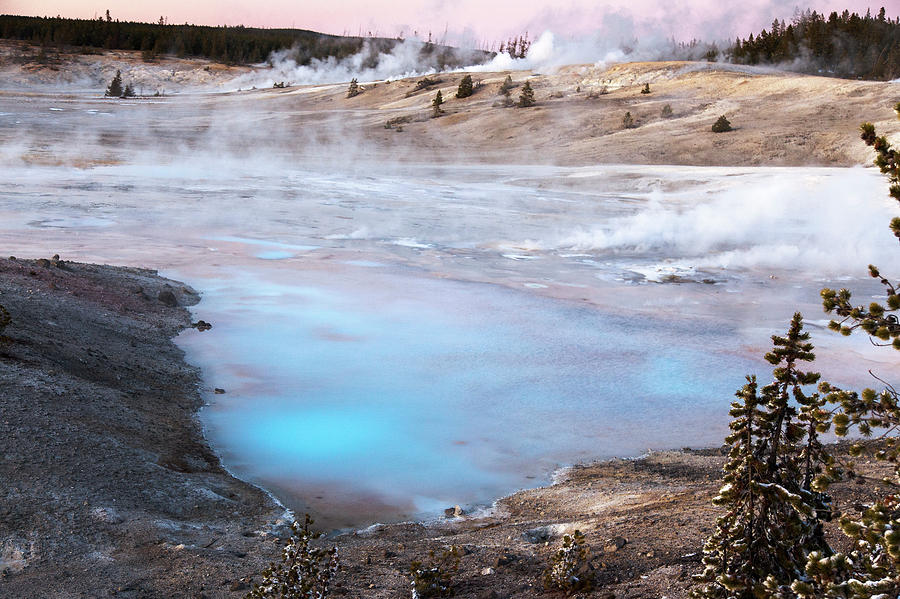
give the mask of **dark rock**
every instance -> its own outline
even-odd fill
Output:
[[[506,551],[497,557],[494,563],[494,566],[497,567],[505,566],[517,561],[518,557],[514,554]]]
[[[51,266],[51,262],[47,259],[41,258],[36,261],[36,264],[44,268],[48,268]]]
[[[619,536],[608,539],[604,544],[603,551],[606,553],[613,553],[624,547],[627,543],[627,539]]]
[[[224,389],[220,388],[215,388],[214,391],[215,394],[224,394],[226,393]]]
[[[169,290],[162,290],[158,296],[158,300],[165,305],[171,307],[176,307],[178,304],[177,299],[173,292]]]
[[[536,528],[527,530],[522,533],[522,538],[529,543],[544,543],[549,541],[553,536],[550,527],[546,526]]]
[[[230,591],[240,591],[247,590],[250,588],[247,582],[243,580],[237,580],[232,583],[230,587]]]
[[[449,508],[444,509],[445,517],[449,518],[453,518],[460,517],[465,514],[459,505]]]

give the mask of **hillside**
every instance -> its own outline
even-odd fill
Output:
[[[870,157],[857,132],[860,122],[871,121],[889,136],[900,129],[891,107],[900,99],[900,83],[841,80],[745,66],[700,62],[623,63],[609,66],[573,65],[548,75],[526,71],[473,73],[475,94],[462,100],[454,97],[463,72],[428,76],[440,82],[420,89],[423,76],[393,81],[361,82],[362,94],[348,99],[346,83],[311,85],[272,89],[273,74],[269,69],[225,66],[200,59],[171,59],[148,66],[137,53],[109,52],[101,56],[70,56],[57,67],[8,59],[20,49],[7,43],[0,52],[0,69],[8,102],[23,94],[62,105],[86,101],[111,109],[136,103],[145,109],[125,111],[139,120],[129,125],[128,145],[120,147],[107,135],[102,142],[115,152],[138,151],[164,142],[176,133],[164,129],[179,114],[178,136],[189,140],[217,125],[229,123],[229,135],[215,140],[216,151],[227,148],[240,154],[251,147],[321,158],[325,145],[348,157],[416,161],[584,164],[609,163],[748,166],[759,165],[805,165],[850,166],[868,163]],[[160,101],[106,99],[101,95],[112,75],[119,69],[137,92],[175,94]],[[526,79],[534,89],[537,105],[531,108],[504,107],[499,88],[508,73],[514,82],[511,98],[515,102]],[[712,134],[710,125],[725,114],[735,128],[731,133]],[[40,122],[29,132],[40,146],[40,128],[47,126],[47,134],[66,135],[50,122]],[[444,97],[443,116],[431,119],[431,102],[439,89]],[[623,128],[624,113],[632,114],[636,128]],[[7,128],[0,135],[21,136],[21,131]],[[667,104],[673,110],[669,119],[661,114]],[[650,94],[640,93],[645,82],[651,86]],[[67,80],[78,85],[58,86]]]

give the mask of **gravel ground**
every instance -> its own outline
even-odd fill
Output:
[[[205,441],[195,415],[201,405],[199,372],[188,364],[170,338],[192,323],[185,307],[199,301],[197,292],[148,270],[78,264],[51,259],[27,260],[0,259],[0,302],[13,317],[0,344],[0,597],[238,597],[247,594],[251,577],[275,557],[287,533],[285,512],[264,491],[229,476]],[[463,553],[454,579],[458,597],[493,599],[547,596],[540,583],[541,574],[565,533],[578,529],[586,535],[596,589],[592,595],[600,598],[687,597],[692,574],[700,570],[699,551],[717,516],[709,500],[717,490],[723,456],[716,450],[654,453],[638,460],[617,460],[570,468],[551,487],[522,491],[502,499],[484,514],[456,514],[434,521],[375,526],[322,539],[339,547],[343,565],[333,588],[335,597],[395,598],[409,596],[409,563],[457,545]],[[851,509],[868,496],[869,486],[845,484],[834,489],[838,509]],[[837,547],[842,541],[833,524],[828,529]]]

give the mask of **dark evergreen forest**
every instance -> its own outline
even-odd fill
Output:
[[[864,16],[846,11],[840,14],[833,12],[827,17],[814,11],[799,12],[787,26],[784,21],[774,21],[770,30],[764,30],[756,36],[751,35],[745,40],[738,39],[727,52],[732,61],[741,64],[778,64],[789,63],[792,70],[835,77],[888,80],[900,77],[900,18],[889,19],[885,14],[885,8],[881,9],[876,17],[868,13]]]
[[[44,47],[66,48],[91,54],[99,49],[141,51],[144,60],[153,60],[162,54],[180,57],[201,57],[231,64],[253,64],[263,62],[275,51],[292,49],[291,57],[304,66],[314,59],[334,58],[339,60],[358,53],[366,47],[375,61],[378,52],[389,52],[401,40],[385,38],[344,37],[297,29],[268,29],[220,26],[174,25],[158,23],[121,22],[108,16],[104,19],[77,19],[0,15],[0,38],[25,41]],[[440,66],[460,66],[452,48],[422,42],[420,52]],[[464,57],[468,60],[484,61],[488,54],[481,52],[471,52]]]

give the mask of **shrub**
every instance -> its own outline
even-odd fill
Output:
[[[283,549],[281,562],[273,563],[262,573],[263,581],[255,586],[247,596],[247,599],[325,599],[328,595],[330,581],[338,571],[339,563],[336,546],[329,549],[317,549],[310,546],[312,540],[322,537],[322,533],[312,533],[309,528],[313,521],[307,513],[303,526],[296,521],[291,524],[292,536]]]
[[[590,564],[590,551],[585,542],[585,536],[577,530],[571,535],[565,535],[563,539],[563,546],[551,558],[549,567],[544,571],[543,582],[546,589],[551,590],[559,590],[571,595],[578,592],[590,591],[593,585],[593,577]]]
[[[470,74],[466,74],[462,79],[459,84],[458,89],[456,95],[457,98],[465,98],[471,96],[473,93],[473,83],[472,78]]]
[[[361,93],[360,90],[357,79],[353,78],[349,84],[348,89],[347,96],[345,97],[350,98],[355,97]]]
[[[412,599],[425,599],[435,597],[448,597],[453,596],[455,592],[451,575],[458,570],[461,552],[457,546],[452,546],[436,558],[434,550],[429,552],[430,561],[427,565],[419,561],[412,562],[409,572]]]
[[[623,127],[626,129],[635,128],[636,126],[635,122],[630,112],[631,111],[627,111],[623,118]]]
[[[712,126],[712,132],[717,133],[732,131],[731,125],[725,115],[721,115],[718,119]]]
[[[651,92],[650,88],[649,83],[645,83],[644,86],[641,91],[641,94],[650,94]]]
[[[530,84],[530,82],[526,81],[519,96],[518,107],[522,108],[534,106],[535,103],[534,92]]]
[[[416,83],[415,87],[415,91],[419,91],[430,87],[439,83],[441,83],[441,79],[433,79],[428,77],[424,77]]]
[[[667,105],[664,105],[661,111],[661,116],[664,118],[670,118],[673,116],[673,112],[672,108],[670,104],[665,104]]]
[[[123,93],[123,90],[121,73],[118,69],[116,74],[110,83],[106,90],[105,95],[109,97],[121,97]]]
[[[431,117],[435,118],[439,116],[444,112],[441,106],[444,102],[441,91],[439,89],[432,102],[433,113]]]

